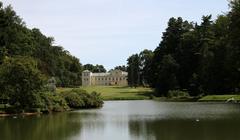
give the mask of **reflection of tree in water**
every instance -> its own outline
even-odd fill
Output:
[[[94,123],[97,118],[101,118],[101,115],[93,113],[84,113],[69,112],[65,113],[61,113],[50,115],[43,115],[39,117],[28,117],[22,118],[20,117],[15,119],[11,117],[7,118],[0,118],[0,140],[68,140],[72,137],[81,135],[81,131],[84,126],[84,129],[91,127],[93,127],[97,129],[101,129],[99,127],[103,128],[103,124],[99,125],[99,123]],[[98,128],[95,126],[99,126]]]
[[[75,116],[74,114],[68,113],[58,113],[60,114],[49,115],[38,117],[31,117],[12,119],[14,118],[3,118],[0,122],[0,139],[7,140],[32,140],[30,139],[39,140],[64,140],[79,133],[80,133],[81,128],[81,124],[79,120],[78,122],[73,121],[71,121],[80,116]]]
[[[232,140],[240,137],[240,132],[239,134],[240,128],[240,121],[232,120],[223,120],[201,121],[199,122],[187,120],[135,120],[129,122],[129,129],[132,139],[136,139],[163,140]]]

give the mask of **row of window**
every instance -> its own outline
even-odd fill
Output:
[[[104,79],[107,80],[112,80],[112,81],[116,80],[117,81],[125,80],[127,79],[123,77],[121,78],[122,77],[118,78],[113,78],[115,77],[111,78],[98,78],[97,77],[94,79],[99,81],[102,80],[103,82]],[[88,81],[88,78],[84,78],[84,81]]]
[[[112,80],[112,81],[116,80],[117,81],[125,80],[127,79],[123,77],[117,78],[118,77],[114,78],[115,77],[111,78],[112,77],[106,78],[97,78],[96,76],[95,80],[100,80],[98,81],[103,80],[101,81],[106,80]]]
[[[89,74],[87,73],[83,73],[83,76],[89,76]]]
[[[88,81],[88,78],[85,78],[82,80],[87,81]]]

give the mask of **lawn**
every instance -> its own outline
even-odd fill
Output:
[[[240,101],[240,95],[207,95],[209,96],[205,96],[198,100],[201,101],[218,101],[223,102],[221,101],[226,101],[231,98],[234,98],[234,100]]]
[[[151,96],[153,92],[153,90],[149,88],[140,87],[134,88],[129,87],[111,86],[88,86],[86,87],[81,87],[79,88],[83,89],[89,92],[97,91],[95,92],[101,93],[102,98],[105,100],[139,100],[150,99]],[[58,88],[57,91],[59,93],[62,91],[69,90],[73,89],[71,88]]]

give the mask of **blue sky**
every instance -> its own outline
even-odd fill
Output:
[[[169,18],[182,16],[185,19],[191,21],[200,22],[202,15],[207,15],[212,14],[215,19],[217,15],[227,12],[229,9],[227,0],[69,0],[67,1],[61,0],[3,0],[4,5],[11,4],[17,13],[26,23],[29,28],[38,27],[46,36],[53,36],[55,39],[55,44],[62,46],[72,54],[80,59],[81,63],[103,64],[108,70],[118,65],[122,65],[126,64],[126,60],[131,54],[138,53],[144,49],[149,49],[154,50],[161,40],[162,33],[165,29]]]

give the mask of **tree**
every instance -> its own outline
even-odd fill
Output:
[[[83,70],[88,70],[95,73],[102,73],[100,72],[105,73],[106,71],[106,70],[103,65],[98,65],[98,64],[94,66],[95,65],[90,64],[87,64],[83,65]]]
[[[0,67],[0,86],[1,94],[3,94],[8,97],[9,97],[10,101],[10,104],[18,106],[21,108],[26,108],[33,107],[37,104],[36,101],[38,97],[38,93],[42,88],[44,84],[44,78],[43,76],[37,68],[37,64],[35,60],[31,58],[27,57],[13,57],[15,58],[10,58],[5,61]]]
[[[189,32],[192,28],[192,24],[188,23],[187,21],[183,21],[183,19],[179,17],[180,18],[171,18],[168,23],[168,26],[166,30],[163,34],[162,40],[159,45],[154,51],[154,53],[151,65],[151,74],[149,79],[151,79],[151,86],[157,89],[163,89],[162,84],[158,83],[161,82],[158,80],[162,78],[162,71],[164,66],[160,66],[163,64],[167,63],[168,60],[176,64],[177,65],[179,65],[177,61],[182,59],[181,51],[182,51],[180,46],[182,37],[185,33]],[[177,79],[180,74],[174,73],[174,79],[179,80]],[[169,87],[165,87],[167,88],[162,91],[158,91],[161,92],[166,93],[168,89],[172,89]],[[163,58],[165,59],[166,62],[163,62]],[[176,67],[171,67],[174,68],[178,68]]]
[[[229,17],[230,22],[229,27],[229,31],[230,49],[230,55],[229,59],[230,75],[232,81],[231,82],[232,87],[236,89],[240,89],[240,25],[240,0],[232,0],[230,3],[231,10],[228,15]]]
[[[12,8],[11,6],[3,7],[1,2],[0,7],[0,64],[3,64],[4,59],[18,56],[29,57],[33,57],[37,61],[38,65],[38,69],[45,75],[49,78],[54,76],[57,80],[57,86],[79,86],[81,83],[81,78],[82,66],[78,59],[70,54],[69,52],[65,50],[60,46],[53,46],[54,38],[52,37],[48,37],[42,34],[40,30],[36,28],[28,29],[25,24]]]
[[[140,52],[139,56],[140,60],[140,81],[141,85],[149,85],[151,82],[151,76],[150,78],[151,72],[152,72],[150,68],[152,61],[153,56],[153,52],[150,50],[145,49],[146,50],[142,50],[144,51]]]
[[[168,91],[170,90],[177,89],[178,87],[177,78],[176,80],[176,75],[179,66],[171,55],[164,55],[162,60],[159,66],[158,67],[159,72],[156,78],[156,88],[155,86],[158,95],[162,95],[166,96]]]
[[[127,70],[127,66],[123,65],[121,66],[117,66],[113,69],[115,70],[119,70],[124,71],[126,72]]]
[[[127,62],[128,66],[127,68],[128,76],[128,82],[129,86],[134,87],[135,87],[140,85],[140,59],[138,55],[139,54],[135,54],[131,56],[127,59],[128,63]]]

